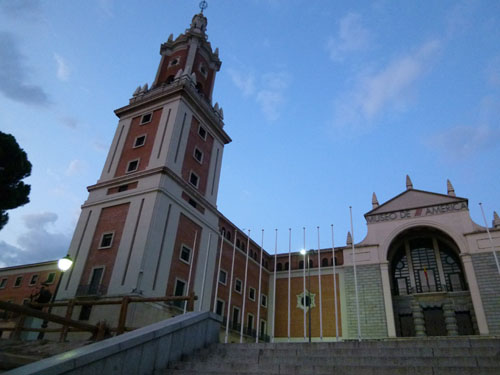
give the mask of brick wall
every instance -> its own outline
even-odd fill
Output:
[[[381,274],[379,265],[357,266],[358,291],[359,301],[361,333],[362,338],[374,338],[387,337],[387,327],[385,313]],[[348,330],[348,338],[357,338],[357,321],[355,291],[354,276],[353,267],[345,267],[345,293],[347,316],[343,318],[347,320]]]
[[[500,286],[500,279],[493,255],[491,252],[472,255],[472,259],[484,309],[490,334],[495,335],[500,335],[500,300],[499,296]],[[497,256],[500,257],[500,255],[497,251]]]

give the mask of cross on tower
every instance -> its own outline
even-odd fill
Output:
[[[201,8],[201,12],[203,15],[203,11],[208,7],[208,5],[207,1],[204,0],[199,3],[200,10]]]

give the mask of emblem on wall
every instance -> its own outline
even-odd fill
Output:
[[[305,293],[303,292],[297,295],[296,294],[297,300],[297,306],[295,307],[302,309],[306,311],[308,311],[309,307],[313,308],[316,307],[315,300],[316,293],[310,293],[310,292],[306,290]],[[304,297],[305,294],[305,299]]]

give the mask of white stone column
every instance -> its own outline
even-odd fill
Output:
[[[472,301],[479,331],[480,335],[488,335],[489,331],[479,289],[476,278],[471,256],[470,254],[462,254],[461,257],[464,268],[465,273],[467,280]]]
[[[392,300],[392,295],[390,286],[390,282],[388,268],[388,263],[381,263],[380,265],[381,275],[383,290],[385,310],[386,316],[388,337],[396,337],[396,333]]]

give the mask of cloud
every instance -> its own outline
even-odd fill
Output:
[[[55,213],[47,212],[25,215],[23,219],[27,231],[17,238],[17,246],[8,243],[4,241],[0,241],[0,267],[10,266],[44,261],[58,259],[66,254],[69,246],[70,238],[64,234],[60,233],[53,233],[48,230],[49,227],[56,223],[58,217]]]
[[[10,16],[18,18],[22,17],[26,18],[31,17],[38,17],[41,11],[41,5],[39,0],[14,0],[16,1],[8,0],[0,0],[0,7],[4,13]]]
[[[268,73],[263,76],[262,80],[264,83],[264,87],[257,92],[256,96],[256,100],[268,121],[274,121],[278,119],[285,102],[285,92],[289,85],[290,80],[288,74],[284,72],[278,72],[274,73]]]
[[[64,125],[69,128],[75,129],[76,128],[78,124],[78,120],[75,119],[75,118],[68,116],[64,116],[59,119],[63,125]]]
[[[279,117],[285,103],[285,93],[289,86],[290,80],[289,74],[283,71],[262,74],[257,84],[254,74],[245,69],[245,73],[234,69],[230,69],[229,72],[232,82],[241,92],[243,96],[253,98],[259,106],[266,119],[271,122],[276,121]]]
[[[252,95],[255,91],[255,86],[253,74],[249,73],[245,73],[239,72],[233,69],[229,69],[228,72],[230,76],[232,81],[238,89],[240,89],[244,96],[248,96]]]
[[[74,176],[80,174],[85,171],[86,167],[86,165],[83,161],[75,159],[76,160],[72,160],[66,170],[65,174],[68,176]]]
[[[36,85],[27,83],[27,73],[30,69],[25,65],[24,58],[20,52],[17,41],[11,33],[0,31],[0,91],[9,99],[31,105],[46,105],[50,102],[48,96],[42,88]]]
[[[433,58],[440,47],[440,42],[435,39],[424,44],[413,53],[390,61],[385,67],[374,73],[362,75],[358,78],[355,88],[336,100],[334,107],[335,114],[333,123],[337,127],[347,127],[358,128],[362,126],[368,127],[373,119],[387,108],[404,102],[405,96],[430,66]]]
[[[334,61],[342,61],[346,54],[359,51],[366,49],[369,44],[370,38],[370,32],[362,24],[360,15],[355,13],[349,13],[339,21],[339,28],[337,36],[328,38],[327,47],[330,57]]]
[[[61,56],[56,53],[53,55],[57,65],[57,75],[58,79],[65,82],[69,80],[70,70],[66,61]]]
[[[427,142],[427,146],[432,149],[436,149],[440,151],[447,160],[458,161],[465,160],[477,153],[498,146],[497,140],[500,139],[500,129],[492,127],[488,125],[480,125],[476,126],[456,126],[445,130],[432,136]]]

